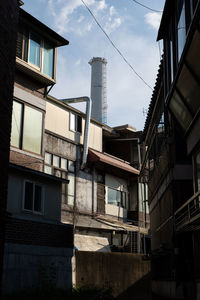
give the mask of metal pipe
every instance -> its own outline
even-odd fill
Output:
[[[86,102],[86,116],[84,134],[84,143],[83,156],[82,160],[81,169],[84,169],[87,161],[88,150],[88,146],[90,121],[91,115],[92,101],[89,97],[85,96],[81,97],[73,98],[61,99],[59,100],[67,104],[74,103]]]

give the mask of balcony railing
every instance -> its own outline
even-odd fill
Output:
[[[174,215],[175,229],[176,231],[183,230],[188,230],[192,229],[193,230],[198,227],[199,229],[200,223],[200,191],[199,191],[196,193],[176,211]]]

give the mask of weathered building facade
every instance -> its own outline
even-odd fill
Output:
[[[68,41],[63,38],[29,14],[20,8],[19,13],[18,31],[16,53],[16,65],[13,100],[12,122],[8,187],[7,211],[9,216],[6,224],[5,233],[4,262],[4,270],[2,279],[2,290],[6,293],[26,288],[32,288],[51,283],[58,287],[69,288],[72,284],[72,269],[71,258],[73,254],[73,226],[61,224],[61,189],[62,183],[68,184],[68,180],[48,175],[43,172],[44,158],[44,127],[46,111],[46,96],[48,87],[56,83],[56,49],[60,46],[67,45]]]
[[[150,104],[143,135],[143,149],[145,154],[141,174],[141,180],[148,183],[150,213],[152,244],[152,289],[155,296],[164,297],[171,299],[199,299],[199,223],[199,184],[199,130],[200,86],[199,65],[200,37],[199,30],[200,8],[199,1],[166,1],[157,40],[163,40],[163,47],[164,51],[155,87]]]

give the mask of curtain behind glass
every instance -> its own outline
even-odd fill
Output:
[[[51,77],[52,79],[53,77],[53,60],[54,52],[52,47],[50,46],[45,42],[44,41],[43,58],[43,68],[42,72],[47,75]]]
[[[14,101],[13,102],[13,106],[12,119],[12,123],[11,140],[11,145],[16,147],[20,148],[21,136],[22,124],[22,120],[23,106],[21,103]]]
[[[37,66],[38,67],[40,67],[40,41],[39,36],[38,38],[35,34],[31,33],[30,35],[29,52],[29,62]]]
[[[23,145],[23,149],[36,153],[40,154],[41,152],[41,148],[42,128],[42,112],[36,110],[30,107],[26,106],[25,108],[24,125]]]

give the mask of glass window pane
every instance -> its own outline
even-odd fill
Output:
[[[51,165],[52,163],[52,154],[45,152],[45,163],[46,163]]]
[[[44,168],[44,172],[47,174],[52,174],[52,167],[45,165]]]
[[[42,210],[42,187],[38,185],[35,185],[35,192],[34,207],[34,211],[41,212]]]
[[[67,159],[61,158],[61,167],[62,169],[66,169],[67,171]]]
[[[69,160],[68,164],[70,165],[68,167],[69,171],[74,172],[75,168],[74,166],[74,162]]]
[[[53,155],[53,166],[58,167],[60,167],[60,157],[56,155]]]
[[[178,59],[179,61],[185,44],[186,36],[186,31],[185,14],[185,3],[183,2],[179,18],[177,30],[178,30]]]
[[[108,203],[114,205],[120,205],[121,203],[121,191],[116,190],[111,188],[108,188]]]
[[[37,66],[38,67],[40,67],[40,38],[36,35],[32,33],[30,34],[29,49],[29,57],[28,61],[33,64]]]
[[[74,203],[74,196],[69,196],[68,194],[68,199],[67,203],[70,205],[73,205]]]
[[[21,103],[14,101],[13,102],[12,120],[11,141],[11,145],[15,146],[16,147],[20,148],[21,136],[22,124],[22,120],[23,106]]]
[[[196,179],[197,191],[199,191],[200,189],[200,152],[196,157]]]
[[[190,113],[186,107],[177,93],[178,92],[174,92],[174,93],[169,105],[170,107],[170,108],[180,124],[183,128],[183,129],[187,130],[188,126],[189,126],[191,121],[192,121],[192,117]]]
[[[36,153],[40,154],[41,153],[41,149],[42,129],[42,116],[43,118],[42,112],[36,110],[30,107],[26,106],[25,109],[24,123],[23,142],[23,149]]]
[[[68,180],[70,181],[68,185],[68,195],[74,196],[75,190],[75,178],[74,174],[70,173],[68,173]]]
[[[193,114],[195,115],[198,110],[200,107],[200,87],[198,83],[194,78],[186,66],[183,66],[181,73],[178,80],[177,86],[184,98]]]
[[[70,130],[75,131],[75,114],[71,113],[70,114]]]
[[[53,65],[54,51],[52,47],[45,42],[44,41],[43,58],[43,68],[42,72],[47,75],[51,77],[52,79],[53,77]]]
[[[24,205],[24,209],[31,210],[33,209],[33,183],[29,182],[25,182],[25,192]]]

